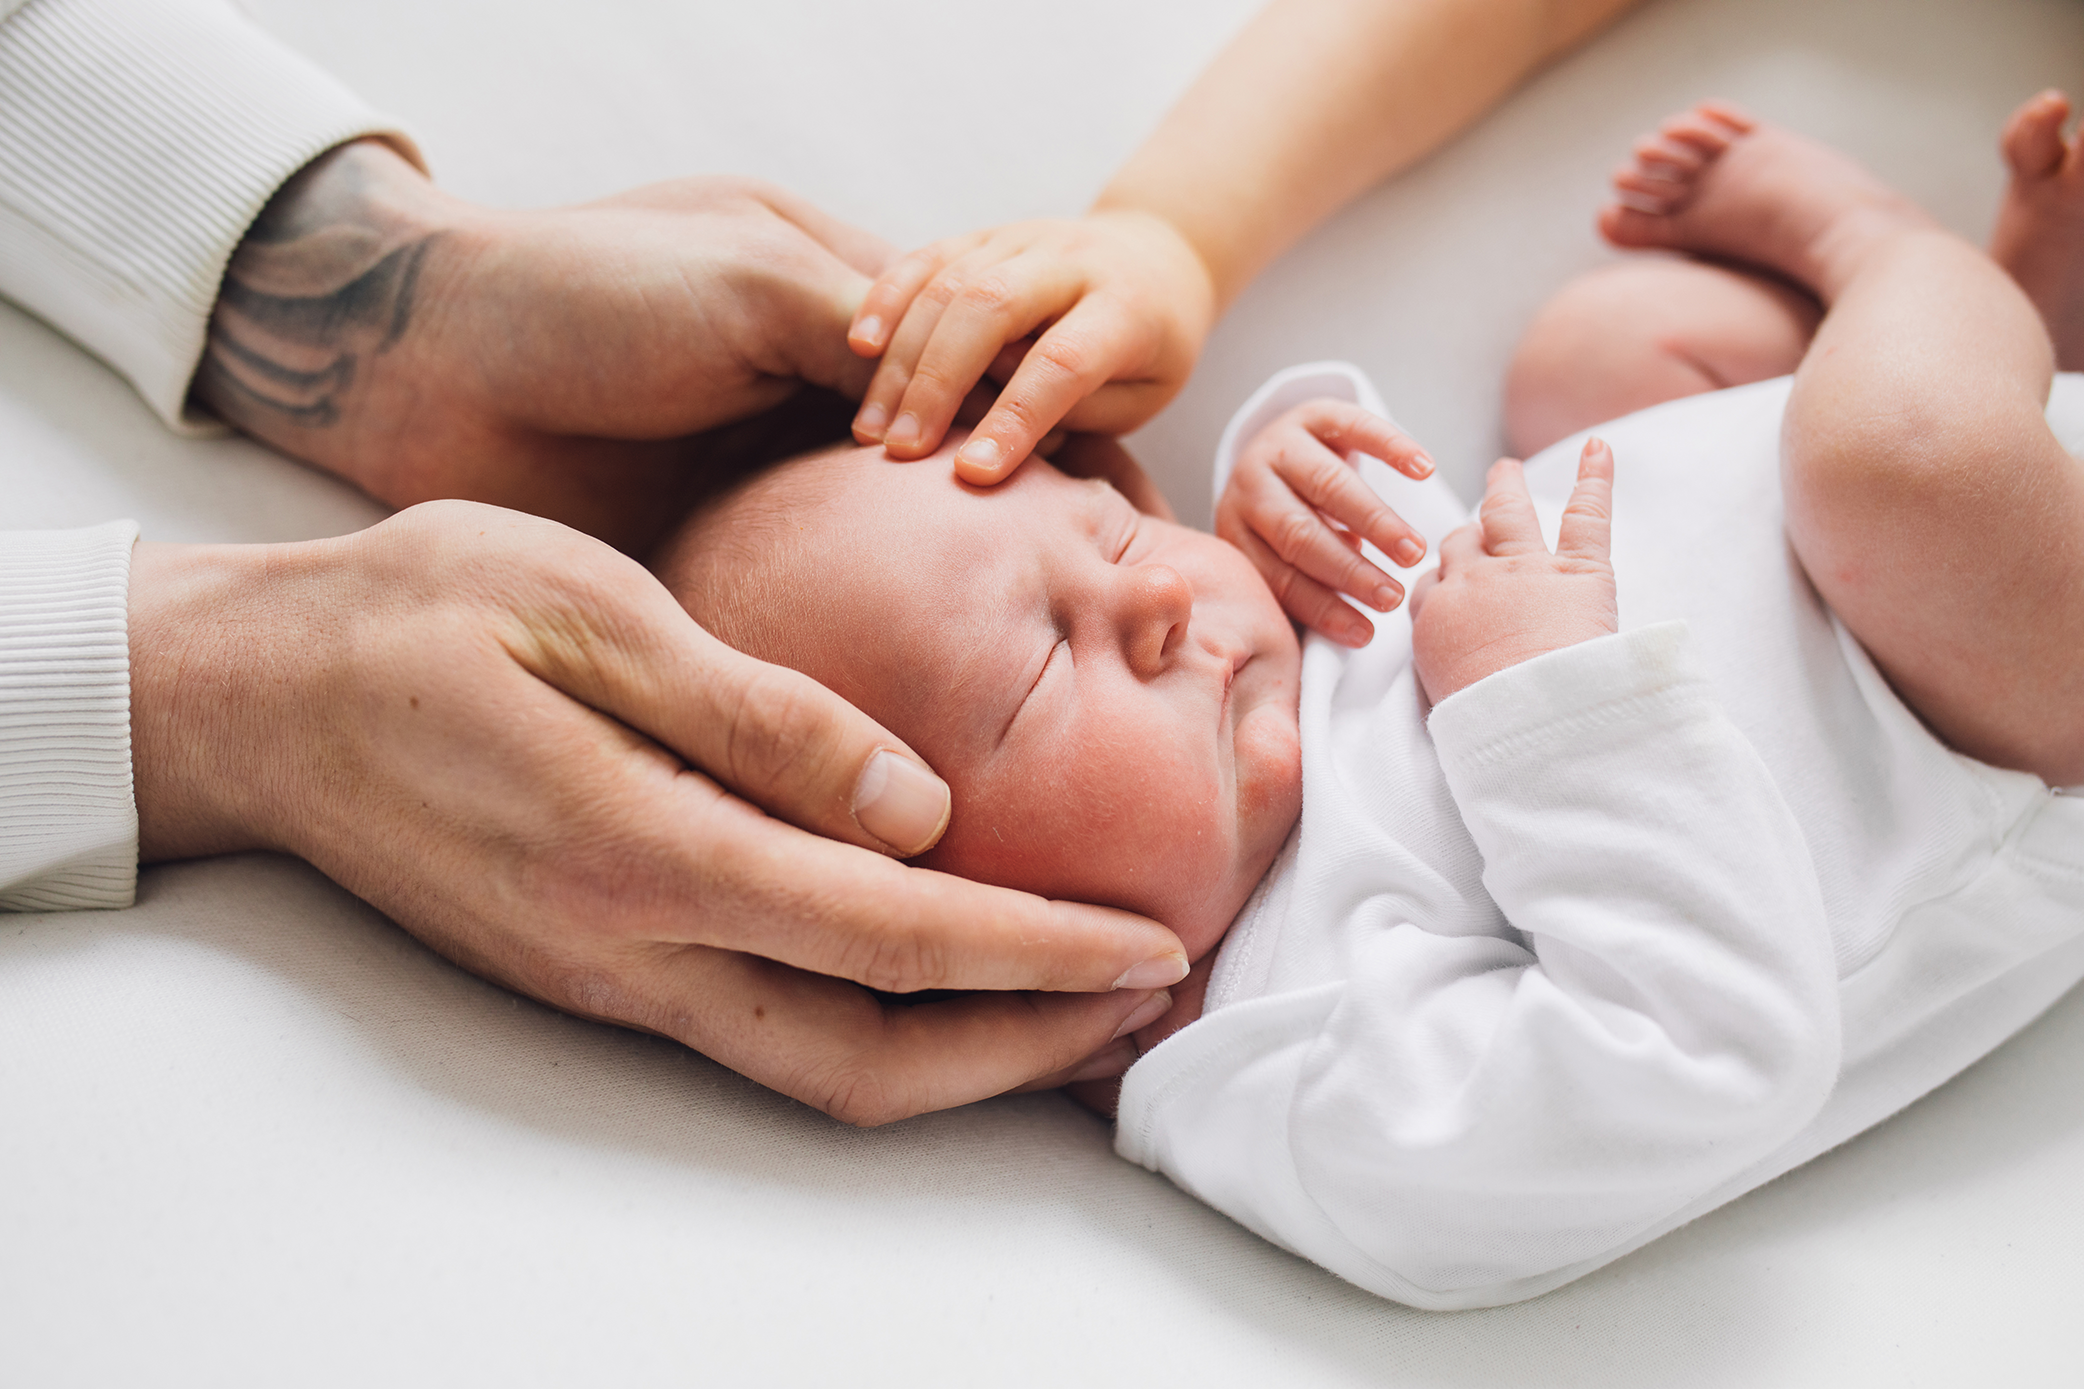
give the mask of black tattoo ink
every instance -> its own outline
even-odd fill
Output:
[[[356,380],[362,357],[384,354],[404,338],[411,325],[422,265],[441,236],[408,219],[376,184],[371,153],[350,145],[321,158],[283,188],[257,218],[226,271],[193,390],[224,418],[263,435],[270,423],[320,430],[339,423],[343,399]]]

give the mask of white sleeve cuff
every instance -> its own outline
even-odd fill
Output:
[[[329,148],[360,136],[381,135],[418,163],[411,140],[319,68],[242,18],[225,0],[30,0],[0,20],[0,293],[48,321],[127,378],[162,419],[181,432],[203,432],[212,422],[185,409],[189,385],[201,358],[210,314],[230,255],[270,197],[296,171]]]
[[[138,856],[138,824],[132,780],[127,602],[131,555],[139,527],[123,520],[83,530],[0,533],[0,911],[128,907],[134,899]]]

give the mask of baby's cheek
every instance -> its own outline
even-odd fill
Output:
[[[1271,832],[1277,847],[1300,812],[1302,764],[1298,722],[1283,709],[1268,707],[1253,711],[1238,726],[1235,742],[1238,812],[1241,822],[1241,847],[1248,851],[1259,846],[1257,841]]]

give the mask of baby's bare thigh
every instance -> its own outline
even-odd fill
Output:
[[[1790,537],[1820,594],[1874,659],[1900,696],[1950,746],[1995,765],[2030,771],[2056,786],[2084,785],[2084,466],[2064,450],[2040,417],[2005,419],[1995,411],[1963,434],[1979,444],[1958,450],[1902,448],[1894,456],[1835,452],[1791,431],[1783,457]]]
[[[1774,279],[1720,266],[1678,258],[1640,257],[1591,272],[1569,283],[1539,312],[1521,339],[1506,379],[1506,421],[1509,446],[1523,457],[1578,431],[1666,401],[1789,374],[1798,366],[1823,312],[1812,298]]]

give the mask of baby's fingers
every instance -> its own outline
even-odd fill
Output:
[[[1272,460],[1272,472],[1306,503],[1373,544],[1398,564],[1408,568],[1417,564],[1425,554],[1424,538],[1386,505],[1350,464],[1312,433],[1299,432],[1284,442]],[[1365,600],[1366,594],[1352,589],[1344,589]],[[1332,582],[1325,574],[1318,578]]]
[[[1373,638],[1373,625],[1325,586],[1285,562],[1261,538],[1237,520],[1235,511],[1218,518],[1217,534],[1241,550],[1266,581],[1282,607],[1295,621],[1345,646],[1356,648],[1366,645]]]
[[[1346,593],[1379,611],[1390,611],[1403,599],[1402,585],[1367,560],[1317,509],[1295,493],[1277,473],[1248,468],[1237,474],[1222,506],[1284,563],[1330,590]],[[1348,473],[1348,478],[1364,491],[1368,490]]]
[[[1356,404],[1333,400],[1318,400],[1301,407],[1296,418],[1308,432],[1341,455],[1358,452],[1379,458],[1400,473],[1419,481],[1431,476],[1436,467],[1423,448],[1388,421]]]
[[[1587,441],[1582,451],[1576,485],[1562,516],[1557,556],[1602,561],[1609,559],[1613,471],[1613,456],[1608,445],[1595,438]]]
[[[1485,495],[1479,509],[1485,549],[1492,555],[1548,554],[1520,461],[1512,458],[1500,458],[1487,474]]]

